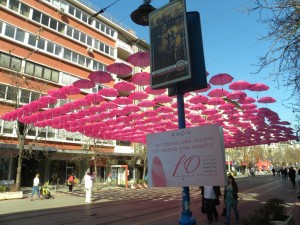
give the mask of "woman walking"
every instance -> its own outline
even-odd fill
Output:
[[[225,188],[224,192],[224,196],[226,209],[226,217],[225,224],[229,224],[230,220],[231,210],[232,207],[233,211],[234,211],[236,224],[239,224],[239,213],[237,208],[238,202],[238,186],[235,181],[234,177],[231,175],[229,175],[227,179],[228,180],[228,184]]]

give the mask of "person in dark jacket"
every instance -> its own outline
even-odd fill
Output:
[[[224,197],[226,209],[226,217],[225,224],[229,224],[230,222],[231,207],[233,209],[235,216],[235,220],[236,224],[239,224],[239,213],[237,208],[238,202],[238,186],[235,181],[234,177],[231,175],[229,175],[227,179],[228,180],[228,184],[229,185],[225,186],[224,193]]]
[[[212,223],[213,221],[213,215],[214,215],[216,222],[218,219],[218,213],[216,209],[216,205],[220,205],[219,196],[221,196],[220,186],[201,186],[200,189],[201,189],[202,201],[205,201],[205,203],[207,206],[207,210],[206,214],[207,214],[208,223]]]
[[[296,174],[296,170],[292,167],[289,168],[289,174],[288,172],[289,176],[289,177],[294,187],[295,187],[295,182]]]

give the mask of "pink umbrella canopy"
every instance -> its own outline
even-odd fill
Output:
[[[239,99],[237,102],[240,104],[248,104],[256,102],[256,100],[254,98],[250,97],[246,97]]]
[[[113,79],[111,75],[107,72],[103,71],[99,70],[101,71],[97,71],[91,72],[88,76],[88,77],[92,82],[97,83],[103,84],[104,83],[108,83],[112,81],[113,81]]]
[[[232,82],[233,78],[232,76],[226,73],[222,73],[215,75],[213,77],[212,76],[209,82],[210,83],[214,85],[224,85],[229,83]]]
[[[135,90],[135,85],[129,82],[125,81],[122,81],[114,84],[114,88],[118,90],[119,91],[130,92],[134,90]]]
[[[190,98],[189,102],[193,104],[196,104],[200,103],[204,104],[208,101],[208,97],[207,97],[203,95],[195,95],[197,96],[192,96],[194,97]]]
[[[51,90],[47,92],[49,93],[48,94],[53,97],[59,99],[65,99],[68,97],[66,95],[59,90]]]
[[[265,91],[269,89],[270,88],[266,85],[262,83],[257,83],[255,84],[251,84],[248,88],[248,90],[260,92],[261,91]]]
[[[164,94],[166,91],[166,89],[159,89],[153,90],[152,91],[151,86],[147,86],[145,90],[144,91],[148,94],[157,95]]]
[[[166,95],[158,95],[160,96],[156,96],[154,100],[156,103],[168,103],[172,102],[172,98]]]
[[[57,98],[50,96],[43,96],[38,100],[41,102],[48,104],[55,104],[57,102]]]
[[[100,102],[104,101],[104,98],[100,95],[97,93],[91,93],[93,94],[88,94],[85,98],[86,100],[93,103],[94,104],[100,103]]]
[[[81,91],[79,88],[72,85],[68,86],[65,86],[61,88],[60,87],[61,92],[67,95],[75,95],[80,93]]]
[[[79,88],[82,89],[88,89],[93,88],[95,87],[95,83],[88,79],[82,79],[78,80],[74,82],[73,83],[74,86]]]
[[[220,105],[225,103],[225,102],[222,98],[216,97],[212,97],[214,98],[209,99],[207,103],[209,105]]]
[[[249,88],[251,84],[249,82],[241,80],[233,82],[229,85],[229,89],[234,90],[245,90]]]
[[[133,104],[133,100],[127,97],[119,97],[114,100],[112,101],[115,103],[119,105],[126,105]]]
[[[223,89],[217,88],[218,89],[214,89],[209,92],[208,91],[208,96],[211,97],[223,97],[229,94],[229,92]]]
[[[226,95],[228,96],[226,96],[228,99],[235,100],[241,99],[246,97],[247,95],[245,92],[241,91],[235,91],[233,92],[232,92]]]
[[[148,98],[148,94],[144,92],[140,91],[137,91],[132,93],[128,96],[130,99],[137,100],[147,99]]]
[[[148,67],[150,64],[150,52],[136,52],[136,53],[129,55],[128,59],[127,61],[133,65],[139,67]]]
[[[133,76],[131,81],[133,81],[131,82],[137,85],[144,86],[151,84],[150,83],[150,73],[146,72],[139,72],[141,73],[137,73]]]
[[[98,94],[106,97],[116,97],[120,94],[119,93],[116,89],[112,88],[104,88],[100,90],[99,89]]]
[[[256,101],[259,103],[273,103],[277,101],[272,97],[263,97],[259,99]]]
[[[150,107],[154,107],[156,104],[157,103],[152,100],[148,100],[146,99],[141,101],[138,103],[139,108],[140,107],[145,107],[146,108]]]
[[[111,73],[113,73],[119,75],[127,75],[131,73],[132,73],[132,67],[131,67],[128,65],[124,63],[120,63],[116,62],[116,63],[111,64],[107,66],[107,71]]]

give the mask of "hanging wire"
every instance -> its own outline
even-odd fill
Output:
[[[106,7],[101,9],[96,13],[92,15],[89,19],[90,19],[97,16],[98,15],[105,12],[108,8],[120,1],[121,0],[116,0],[116,1]]]

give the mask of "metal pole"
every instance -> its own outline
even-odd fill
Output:
[[[189,187],[182,187],[182,209],[181,214],[179,220],[179,224],[182,225],[196,225],[196,220],[193,218],[192,213],[190,210],[190,196]],[[177,87],[177,99],[178,115],[178,119],[179,129],[183,129],[187,126],[185,126],[185,121],[184,102],[184,95],[180,89],[181,88]]]

